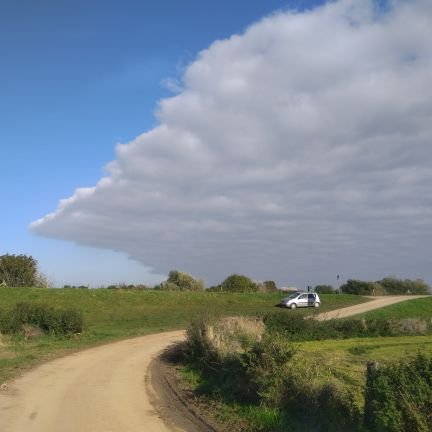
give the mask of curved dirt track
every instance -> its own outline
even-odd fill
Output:
[[[36,368],[10,384],[7,390],[0,391],[0,432],[128,432],[203,431],[187,421],[181,411],[176,415],[176,405],[155,393],[154,388],[159,387],[155,375],[152,380],[150,363],[164,348],[184,338],[184,331],[171,332],[149,335],[114,343],[83,351],[50,362]],[[375,298],[369,302],[319,315],[320,319],[342,318],[422,296],[394,296]],[[163,420],[158,412],[163,412]]]
[[[184,429],[164,423],[152,405],[157,399],[150,384],[149,365],[154,357],[167,346],[183,338],[184,332],[176,331],[145,336],[118,342],[79,352],[50,362],[40,366],[13,382],[6,391],[0,391],[0,432],[153,432],[180,431]]]

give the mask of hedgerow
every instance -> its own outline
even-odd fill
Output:
[[[79,311],[72,309],[63,310],[55,309],[45,304],[32,303],[26,302],[22,302],[16,304],[12,309],[0,311],[0,332],[7,334],[16,334],[23,331],[24,326],[32,326],[45,333],[57,335],[66,335],[79,333],[83,331],[84,324],[82,315]]]

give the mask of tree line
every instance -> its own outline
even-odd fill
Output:
[[[194,291],[227,292],[268,292],[277,291],[276,283],[271,280],[257,282],[244,275],[233,274],[224,279],[220,284],[209,287],[205,286],[204,280],[195,277],[185,272],[171,269],[166,280],[152,287],[142,284],[115,284],[104,287],[108,289],[150,289],[170,291]],[[427,294],[432,292],[430,285],[421,279],[400,279],[390,275],[378,281],[366,281],[350,279],[338,288],[328,285],[318,285],[309,288],[316,292],[324,294],[331,293],[340,293],[360,295],[394,295]],[[6,254],[0,256],[0,286],[17,287],[49,287],[51,284],[45,275],[38,270],[38,261],[29,255],[20,255]],[[89,286],[64,285],[63,288],[80,288],[85,289]]]

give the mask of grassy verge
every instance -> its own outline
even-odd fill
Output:
[[[395,304],[387,307],[359,315],[367,319],[387,319],[398,318],[402,319],[407,318],[413,318],[432,319],[432,296],[424,298],[414,299],[409,301]]]
[[[76,350],[124,338],[164,331],[186,328],[192,319],[200,314],[204,310],[210,310],[223,316],[238,315],[262,315],[276,310],[277,313],[290,313],[290,311],[274,308],[283,296],[279,293],[250,293],[244,294],[196,292],[177,292],[122,290],[40,289],[26,288],[0,288],[0,309],[12,308],[17,302],[30,302],[46,304],[57,309],[75,309],[83,313],[85,325],[85,330],[82,334],[67,338],[50,336],[45,335],[37,338],[25,340],[21,337],[0,335],[0,383],[45,360]],[[364,301],[361,297],[345,295],[323,295],[323,306],[321,312],[355,304]],[[295,312],[305,314],[315,312],[312,308],[304,311]]]

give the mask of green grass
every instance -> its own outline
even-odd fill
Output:
[[[291,311],[274,307],[283,296],[279,293],[244,293],[177,292],[126,290],[109,290],[12,288],[0,288],[0,309],[11,308],[18,302],[31,302],[44,303],[59,309],[75,308],[83,313],[85,322],[85,331],[80,335],[69,338],[58,338],[47,336],[25,341],[20,337],[0,336],[0,383],[45,360],[76,350],[124,338],[164,331],[186,328],[192,319],[206,310],[210,310],[221,315],[250,315],[265,314],[270,312],[310,314],[316,312],[313,308],[307,310]],[[354,304],[364,301],[361,297],[345,295],[323,295],[323,305],[320,312]]]
[[[297,355],[302,362],[313,362],[317,368],[321,370],[321,377],[324,379],[326,375],[331,374],[336,375],[341,380],[356,386],[362,386],[364,382],[364,377],[367,361],[372,360],[382,364],[414,358],[417,353],[422,352],[428,355],[432,355],[432,336],[404,336],[398,337],[360,338],[341,340],[330,340],[298,343],[299,351]]]
[[[424,298],[413,299],[409,301],[395,304],[387,307],[359,315],[360,316],[369,319],[376,319],[380,318],[384,319],[399,318],[415,318],[432,319],[432,296]]]

